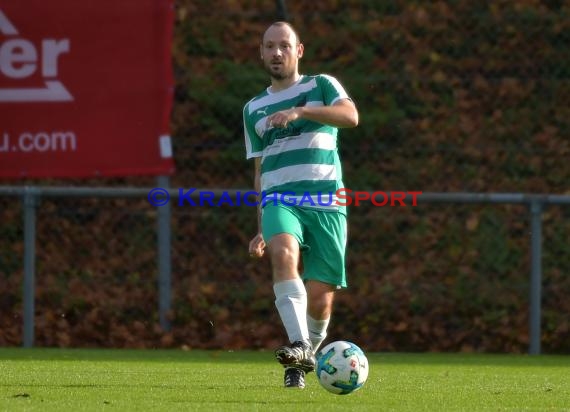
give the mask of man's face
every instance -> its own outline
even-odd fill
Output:
[[[294,77],[297,73],[298,67],[298,59],[302,56],[303,46],[297,43],[297,39],[294,32],[288,26],[272,26],[265,32],[261,49],[261,56],[263,60],[265,69],[271,77],[277,80],[281,80]]]

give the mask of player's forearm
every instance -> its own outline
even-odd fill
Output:
[[[344,103],[330,106],[305,106],[297,108],[300,119],[301,118],[340,128],[349,128],[358,126],[359,118],[358,112],[353,103]]]

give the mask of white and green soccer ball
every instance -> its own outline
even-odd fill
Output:
[[[323,347],[317,354],[317,361],[316,372],[319,383],[327,390],[332,393],[342,395],[349,394],[361,388],[367,380],[369,371],[369,363],[363,351],[356,344],[346,341],[335,341]]]

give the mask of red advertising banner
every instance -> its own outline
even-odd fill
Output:
[[[0,178],[53,178],[171,174],[174,169],[169,127],[173,85],[171,66],[171,53],[173,18],[173,0],[18,0],[0,2]]]

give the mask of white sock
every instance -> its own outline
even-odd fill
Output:
[[[326,337],[327,335],[327,329],[329,324],[330,318],[322,320],[317,320],[313,318],[307,314],[307,323],[308,327],[309,335],[313,348],[313,352],[316,353],[319,347]]]
[[[301,279],[293,279],[275,283],[273,287],[276,298],[275,303],[280,316],[291,343],[301,340],[309,340],[309,335],[306,318],[307,308],[307,296],[305,287]]]

